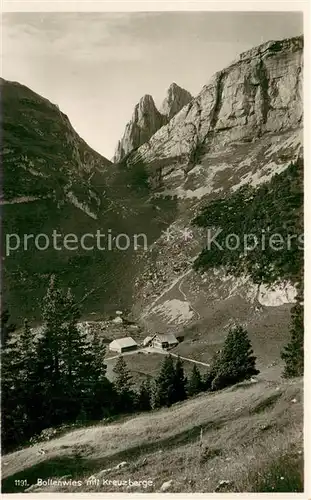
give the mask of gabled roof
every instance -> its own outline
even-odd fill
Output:
[[[177,343],[179,343],[178,342],[176,338],[173,334],[158,334],[157,333],[156,338],[160,340],[160,342]]]
[[[135,340],[131,337],[123,337],[125,338],[116,339],[109,344],[109,347],[117,347],[117,346],[122,348],[126,347],[137,346],[137,344]]]

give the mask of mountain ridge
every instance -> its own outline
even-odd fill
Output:
[[[170,119],[184,107],[192,98],[190,93],[173,82],[169,87],[166,93],[166,97],[158,111],[152,96],[148,94],[144,95],[135,106],[131,119],[126,125],[124,133],[122,137],[118,142],[113,160],[116,164],[119,162],[132,151],[148,141],[153,136],[155,132],[168,123]]]

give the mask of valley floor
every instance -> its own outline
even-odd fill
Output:
[[[50,440],[4,456],[2,463],[3,492],[34,491],[52,492],[113,491],[132,491],[155,492],[167,489],[172,492],[255,491],[301,491],[303,482],[303,396],[301,379],[283,381],[272,369],[258,376],[258,382],[246,382],[216,393],[204,394],[169,408],[124,418],[109,424],[100,423],[96,425],[73,430]],[[18,480],[27,480],[27,485],[21,485]],[[60,480],[58,484],[50,482],[55,479]],[[73,480],[81,482],[74,485]]]

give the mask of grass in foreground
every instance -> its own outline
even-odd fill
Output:
[[[297,379],[292,381],[262,381],[252,384],[243,384],[212,394],[204,394],[168,409],[163,409],[147,414],[140,414],[117,422],[74,430],[54,439],[13,453],[2,458],[3,492],[16,492],[26,490],[14,482],[20,479],[27,479],[29,486],[36,483],[38,478],[46,479],[81,480],[81,486],[64,485],[60,486],[33,487],[33,491],[90,492],[127,491],[157,492],[164,482],[173,479],[169,492],[212,492],[218,489],[220,482],[224,481],[219,491],[228,492],[294,492],[303,490],[302,381]],[[129,481],[152,480],[152,485],[146,488],[108,485],[107,480]],[[86,479],[95,474],[96,483],[88,483]],[[121,469],[114,469],[120,462],[127,462]],[[40,455],[40,449],[44,449],[45,455]],[[203,440],[199,442],[202,428]]]

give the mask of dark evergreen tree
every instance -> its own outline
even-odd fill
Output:
[[[92,336],[87,346],[84,351],[83,360],[82,371],[81,375],[84,387],[83,391],[84,395],[83,400],[83,412],[88,419],[98,419],[109,416],[117,410],[117,394],[113,385],[106,377],[106,370],[107,366],[104,361],[106,348],[104,343],[96,331]]]
[[[36,392],[36,381],[34,369],[36,359],[35,356],[35,340],[28,321],[29,320],[25,319],[23,329],[16,345],[18,350],[16,353],[16,362],[18,366],[18,383],[17,383],[20,401],[23,406],[24,412],[24,431],[25,437],[30,437],[36,430],[36,423],[33,418],[34,410],[34,400]]]
[[[199,393],[203,390],[203,383],[201,374],[196,364],[194,364],[192,371],[191,376],[188,382],[187,389],[187,391],[189,396],[193,396]]]
[[[7,310],[1,312],[1,344],[2,349],[1,364],[1,419],[2,449],[6,452],[23,437],[23,430],[20,424],[22,411],[21,411],[17,386],[18,378],[18,368],[16,364],[16,349],[14,349],[14,340],[12,335],[15,330],[15,325],[10,326],[8,322],[9,318],[9,314]]]
[[[8,309],[4,308],[1,312],[1,346],[3,350],[5,346],[11,335],[16,329],[16,325],[9,322],[10,315]]]
[[[62,418],[69,420],[74,420],[78,414],[80,414],[85,402],[90,396],[89,392],[92,392],[92,387],[88,390],[93,373],[93,369],[88,357],[89,342],[87,338],[87,333],[83,330],[78,328],[78,322],[80,315],[79,309],[75,303],[70,288],[63,297],[64,307],[64,313],[62,327],[61,343],[59,352],[61,363],[61,378],[63,386],[62,395],[65,400],[59,402],[62,412]]]
[[[141,385],[139,389],[137,405],[138,410],[141,411],[147,411],[151,410],[151,403],[152,393],[151,384],[149,378],[145,380],[144,380]]]
[[[154,407],[158,408],[162,406],[170,406],[176,401],[175,394],[174,386],[175,380],[175,370],[172,355],[165,356],[165,357],[161,367],[160,373],[156,381],[156,385],[154,401]]]
[[[133,411],[135,402],[135,394],[132,388],[133,383],[132,378],[127,368],[126,363],[123,356],[120,356],[113,370],[116,375],[114,382],[115,389],[118,396],[118,400],[117,407],[120,412],[129,412]]]
[[[204,391],[210,391],[212,386],[212,383],[217,374],[218,369],[219,365],[220,359],[221,350],[217,350],[219,351],[215,352],[212,358],[210,367],[203,378],[202,382]]]
[[[50,281],[49,286],[42,305],[44,326],[42,335],[38,342],[36,353],[36,358],[35,377],[38,382],[37,391],[37,414],[38,426],[43,428],[58,425],[65,421],[64,416],[66,412],[65,404],[67,396],[67,385],[62,374],[61,352],[63,347],[64,333],[64,318],[68,319],[68,315],[65,308],[65,297],[61,289],[58,287],[54,275]]]
[[[33,337],[27,320],[25,320],[23,329],[20,335],[16,334],[15,338],[10,338],[10,334],[13,333],[13,328],[9,334],[2,353],[2,443],[5,450],[23,441],[29,437],[33,431],[33,423],[31,419],[31,410],[33,403],[33,397],[34,385],[33,372],[34,352]]]
[[[174,393],[173,398],[174,402],[182,401],[186,399],[187,397],[186,388],[187,380],[184,373],[183,365],[182,361],[179,356],[178,356],[175,367],[174,379],[173,383],[174,389]]]
[[[43,397],[41,403],[38,402],[39,419],[41,428],[58,425],[66,421],[99,419],[112,412],[115,396],[112,385],[105,377],[106,367],[104,363],[104,348],[97,338],[91,339],[85,330],[78,327],[79,311],[70,290],[65,293],[57,286],[54,279],[52,279],[43,304],[43,317],[45,321],[43,336],[39,341],[37,349],[36,376],[39,381],[38,394]]]
[[[104,361],[105,347],[96,334],[92,340],[84,330],[78,327],[79,311],[70,290],[65,293],[57,286],[55,279],[51,279],[49,287],[43,302],[43,313],[44,325],[38,339],[35,343],[27,320],[25,320],[23,331],[11,339],[8,333],[3,351],[2,364],[2,417],[3,449],[8,450],[46,428],[81,419],[82,414],[86,420],[99,419],[114,412],[116,408],[116,393],[111,382],[105,377],[106,367]],[[8,315],[3,316],[3,323],[7,325]],[[12,333],[13,328],[7,330]]]
[[[210,386],[212,390],[217,390],[236,383],[243,380],[248,379],[259,373],[255,366],[256,361],[248,336],[247,331],[240,326],[237,326],[229,331],[222,350],[216,358],[211,371],[215,375]]]
[[[285,361],[285,368],[283,373],[283,377],[287,378],[303,376],[304,368],[304,317],[303,294],[301,287],[296,298],[296,302],[291,312],[291,331],[290,329],[291,337],[289,342],[285,347],[280,357]]]

